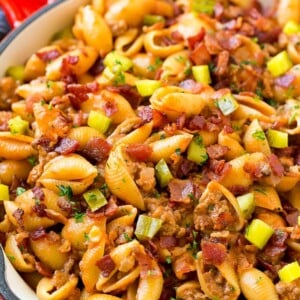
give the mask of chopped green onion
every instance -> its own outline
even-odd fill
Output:
[[[24,78],[24,66],[20,65],[15,65],[17,66],[12,66],[7,69],[6,74],[11,77],[18,81],[23,82]]]
[[[204,13],[210,15],[212,15],[214,11],[215,1],[213,0],[200,0],[202,1],[196,0],[192,0],[191,5],[191,10],[194,12],[200,13]]]
[[[8,121],[8,125],[12,134],[25,134],[29,129],[29,122],[24,120],[19,116],[16,116]]]
[[[277,76],[279,76],[287,72],[293,65],[293,64],[287,52],[287,51],[284,50],[275,56],[270,59],[267,63],[267,68],[272,75],[276,77]]]
[[[137,80],[135,83],[135,84],[140,95],[144,97],[147,96],[151,96],[157,88],[158,89],[161,85],[160,81],[156,80],[153,80],[145,79],[143,80]]]
[[[227,93],[229,94],[226,94],[219,99],[217,100],[217,104],[218,108],[222,111],[222,113],[226,116],[230,114],[235,111],[238,107],[239,106],[237,102],[231,93]]]
[[[1,184],[0,185],[0,200],[10,200],[9,195],[9,187],[7,185]]]
[[[71,187],[70,186],[58,185],[57,187],[59,190],[59,196],[65,196],[70,200],[73,196],[73,192]]]
[[[16,195],[18,196],[24,193],[25,191],[26,193],[26,189],[22,187],[17,187],[16,191]]]
[[[283,148],[288,147],[288,133],[272,129],[269,129],[268,132],[268,138],[269,144],[271,147],[278,148]]]
[[[249,219],[251,216],[255,208],[255,204],[254,195],[253,193],[248,193],[237,197],[237,200],[243,216],[245,219]]]
[[[162,159],[156,164],[155,169],[155,173],[161,187],[163,187],[167,186],[169,182],[173,177],[171,172],[167,164],[164,159]]]
[[[88,205],[92,212],[96,211],[97,210],[107,204],[107,200],[100,190],[98,189],[93,189],[84,193],[83,196]]]
[[[187,159],[196,163],[200,165],[204,163],[208,158],[208,156],[205,148],[201,141],[199,143],[199,137],[195,137],[190,143],[187,152]]]
[[[274,232],[273,228],[263,221],[259,219],[254,219],[248,227],[247,226],[245,237],[246,239],[260,249],[263,249]]]
[[[109,53],[108,53],[105,58],[103,62],[106,67],[109,67],[112,72],[115,73],[129,70],[133,65],[132,61],[129,58],[114,51],[113,51]]]
[[[200,65],[198,66],[193,66],[192,68],[192,72],[194,77],[196,81],[202,83],[209,84],[211,83],[211,79],[210,75],[209,66],[207,65]]]
[[[165,22],[165,18],[162,16],[158,15],[154,15],[148,14],[149,15],[145,15],[143,20],[143,24],[147,26],[151,26],[157,23],[163,23]]]
[[[286,265],[278,271],[278,274],[281,281],[286,282],[290,282],[300,278],[300,267],[298,262],[296,261]]]
[[[290,35],[295,34],[300,32],[300,24],[292,20],[291,20],[287,22],[284,27],[283,30],[284,33]]]
[[[162,223],[162,220],[144,215],[139,215],[139,217],[136,225],[135,234],[139,240],[150,239],[152,239],[157,232],[158,232],[161,227]]]
[[[88,126],[89,126],[96,129],[100,132],[104,134],[108,129],[111,123],[111,119],[102,113],[98,111],[91,110],[88,119]]]

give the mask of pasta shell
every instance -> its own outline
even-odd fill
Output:
[[[69,254],[60,250],[61,246],[62,248],[63,242],[59,235],[52,231],[45,236],[38,239],[30,239],[30,246],[33,252],[38,259],[46,266],[53,270],[62,269],[64,265],[68,258]]]
[[[279,297],[277,293],[274,285],[270,278],[266,274],[259,270],[255,268],[251,268],[242,272],[239,276],[240,286],[242,291],[244,295],[248,300],[265,299],[279,300]]]
[[[226,259],[223,263],[214,265],[214,268],[220,273],[224,280],[222,284],[224,284],[223,289],[217,289],[211,288],[212,283],[213,284],[215,276],[211,271],[210,267],[208,271],[205,271],[205,266],[204,261],[202,257],[202,252],[200,251],[197,255],[196,267],[197,269],[197,274],[201,288],[204,291],[205,295],[211,299],[216,298],[224,299],[225,295],[224,290],[230,291],[229,294],[226,294],[226,299],[233,300],[238,299],[240,292],[240,288],[238,282],[238,278],[236,273],[230,261]]]
[[[120,298],[115,296],[104,294],[100,294],[96,293],[98,294],[93,294],[93,295],[88,297],[87,300],[123,300]]]
[[[162,45],[160,45],[157,41],[170,37],[172,33],[170,29],[162,29],[160,30],[152,30],[148,32],[144,35],[144,46],[147,52],[152,54],[155,56],[164,58],[184,49],[184,44],[183,42],[179,42],[173,45],[166,46]]]
[[[271,154],[271,150],[266,137],[257,119],[254,119],[246,130],[243,138],[243,142],[245,146],[246,151],[251,153],[256,152],[261,152],[265,154],[265,155],[269,155]]]
[[[0,132],[0,157],[5,159],[12,160],[23,160],[27,158],[36,154],[36,152],[31,145],[32,141],[33,143],[33,138],[28,136],[22,135],[12,134],[9,132]]]
[[[179,148],[181,153],[185,151],[187,148],[193,137],[193,135],[186,133],[181,133],[183,134],[179,134],[172,136],[166,138],[161,140],[155,141],[149,144],[149,145],[152,149],[152,151],[151,155],[149,159],[154,162],[158,162],[162,158],[169,162],[171,154],[174,154]]]
[[[104,177],[110,191],[115,195],[127,203],[131,204],[136,207],[143,210],[145,209],[144,201],[140,191],[137,186],[130,173],[130,159],[124,150],[124,146],[125,145],[121,144],[111,151],[106,164],[105,169]]]
[[[132,131],[131,131],[134,126],[140,124],[140,119],[138,118],[131,118],[122,122],[108,138],[107,141],[114,145],[117,145],[122,143],[127,145],[137,143],[144,143],[146,140],[150,135],[152,131],[153,126],[153,122],[150,122],[143,125]]]
[[[277,8],[277,12],[276,16],[278,21],[280,25],[284,26],[288,21],[294,21],[299,24],[300,20],[300,4],[298,0],[280,0]]]
[[[56,287],[55,282],[55,281],[50,278],[45,277],[40,280],[37,286],[36,291],[38,298],[38,299],[43,300],[66,299],[72,294],[72,293],[76,288],[78,281],[78,277],[77,277],[73,274],[68,277],[69,278],[58,287]]]
[[[49,189],[54,191],[58,193],[59,191],[58,186],[62,185],[66,186],[70,186],[72,190],[74,195],[80,194],[88,188],[92,184],[94,179],[97,175],[97,169],[84,158],[77,154],[65,155],[58,156],[51,160],[44,166],[44,170],[41,176],[37,181]]]
[[[76,75],[81,75],[85,73],[94,63],[98,57],[98,53],[96,49],[90,46],[86,46],[82,47],[79,47],[66,53],[49,63],[46,68],[46,79],[54,81],[58,80],[62,77],[62,73],[64,61],[66,61],[70,58],[75,58],[78,60],[76,64],[68,64],[68,70]]]
[[[281,201],[276,190],[272,186],[258,185],[254,185],[251,189],[254,195],[254,198],[256,206],[268,209],[274,211],[283,211]]]
[[[185,50],[186,51],[183,51],[177,52],[167,57],[164,61],[161,67],[162,73],[161,71],[160,80],[167,84],[175,84],[181,81],[185,78],[186,78],[186,73],[191,67],[191,63],[189,59],[189,52]]]
[[[73,28],[73,31],[76,37],[85,41],[86,44],[95,48],[99,51],[100,55],[103,56],[112,50],[113,44],[113,40],[112,33],[109,27],[102,16],[90,5],[87,5],[80,8],[75,18],[75,24]]]
[[[32,209],[36,203],[35,197],[31,189],[27,191],[16,197],[14,201],[4,201],[4,207],[7,215],[12,224],[17,227],[23,226],[26,231],[32,231],[42,226],[45,228],[52,226],[58,222],[47,217],[39,217]],[[57,203],[59,196],[55,193],[50,190],[42,189],[44,194],[43,204],[45,205],[47,210],[53,211],[63,216],[65,215],[65,212],[59,207]],[[19,208],[23,211],[22,220],[22,224],[19,224],[17,220],[14,215]]]
[[[33,256],[29,254],[23,254],[18,246],[17,240],[16,238],[17,236],[11,234],[8,237],[5,244],[4,250],[7,256],[10,260],[13,265],[18,271],[25,272],[33,272],[35,269],[35,260]]]
[[[218,137],[218,144],[228,147],[228,151],[225,155],[225,159],[228,160],[232,160],[242,155],[246,152],[242,145],[241,146],[241,141],[240,137],[237,132],[229,133],[225,133],[223,129],[219,134]]]
[[[268,224],[273,228],[275,229],[277,228],[281,228],[286,227],[286,223],[284,219],[277,213],[267,210],[260,210],[256,212],[255,213],[255,217],[263,221]]]
[[[65,83],[61,81],[51,81],[51,83],[47,82],[41,82],[33,81],[29,83],[21,85],[16,89],[16,93],[20,96],[24,98],[26,98],[32,95],[36,94],[40,95],[41,99],[48,101],[57,96],[61,96],[64,94],[65,90]]]
[[[236,199],[232,193],[223,186],[215,181],[211,181],[207,186],[205,190],[199,200],[199,204],[195,208],[193,218],[194,218],[195,228],[198,230],[203,230],[207,231],[216,230],[222,230],[237,231],[241,230],[244,225],[245,221],[243,217],[238,203]],[[222,210],[219,209],[220,205],[222,206]]]
[[[194,115],[198,115],[207,104],[206,99],[201,96],[201,94],[193,94],[182,88],[175,86],[165,86],[157,89],[150,98],[151,107],[166,114],[170,120],[174,120],[182,114],[184,113],[187,117]]]
[[[125,120],[129,118],[136,117],[136,114],[127,100],[122,96],[116,93],[111,92],[107,90],[103,90],[99,95],[95,96],[94,106],[94,110],[95,109],[102,111],[105,115],[105,106],[107,105],[111,105],[116,106],[116,108],[115,112],[110,115],[109,117],[112,121],[113,124],[119,124]]]
[[[84,148],[89,141],[95,137],[104,138],[104,136],[97,130],[91,127],[87,126],[79,126],[81,127],[77,127],[71,128],[71,129],[68,134],[68,137],[78,142],[80,146],[79,149],[80,149]]]
[[[151,0],[120,0],[118,1],[114,1],[110,3],[104,17],[108,24],[112,26],[118,24],[119,20],[125,22],[125,26],[136,27],[141,24],[145,15],[150,13],[154,6],[155,1]]]
[[[117,37],[115,41],[115,49],[121,54],[127,56],[131,56],[140,52],[140,51],[143,46],[143,35],[139,35],[138,29],[136,28],[131,28],[128,30],[123,34]]]
[[[288,196],[288,200],[291,205],[299,210],[300,210],[300,200],[299,202],[300,196],[300,185],[298,184],[289,192]]]
[[[32,167],[28,161],[26,160],[17,160],[19,161],[11,160],[5,160],[1,162],[0,163],[0,179],[1,183],[8,185],[12,184],[14,178],[17,178],[21,180],[26,180],[30,171]]]

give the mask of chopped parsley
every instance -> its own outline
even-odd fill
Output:
[[[58,185],[60,186],[57,186],[59,190],[59,196],[65,196],[70,200],[72,197],[73,196],[73,192],[70,186]]]
[[[83,221],[83,219],[85,215],[85,213],[79,212],[75,212],[74,216],[73,216],[75,220],[76,223],[82,223]]]
[[[171,264],[172,262],[172,257],[171,256],[167,256],[165,260],[167,264]]]
[[[256,130],[252,135],[255,139],[260,140],[265,140],[266,138],[265,133],[261,130]]]
[[[18,196],[24,193],[25,191],[26,193],[26,189],[22,187],[17,187],[16,191],[16,195]]]
[[[37,165],[37,158],[35,156],[31,156],[27,158],[27,161],[31,164],[29,165],[33,166]]]
[[[123,235],[126,241],[128,242],[132,241],[132,239],[128,234],[126,231],[124,234],[123,232]]]

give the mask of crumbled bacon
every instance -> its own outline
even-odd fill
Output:
[[[41,52],[37,52],[36,54],[41,60],[45,62],[49,62],[55,59],[61,55],[61,53],[56,49],[52,49],[50,50]]]
[[[151,121],[153,116],[152,112],[152,108],[149,106],[143,106],[138,109],[138,116],[142,119],[143,123],[147,123]]]
[[[211,62],[211,58],[210,54],[207,49],[203,42],[201,42],[194,48],[190,55],[190,58],[195,65],[205,65],[210,63]]]
[[[151,155],[152,153],[152,148],[149,146],[145,144],[131,144],[126,147],[126,153],[132,158],[137,161],[147,161]]]
[[[186,118],[186,117],[185,113],[181,113],[183,114],[180,114],[180,116],[176,118],[176,125],[177,129],[181,130],[181,128],[182,130],[185,124]]]
[[[137,260],[141,270],[140,273],[141,278],[147,278],[151,273],[151,276],[155,276],[160,275],[160,271],[156,268],[154,264],[154,260],[148,255],[140,252],[141,251],[137,251],[135,254],[135,256]]]
[[[102,276],[107,278],[115,268],[116,266],[115,262],[113,260],[109,254],[107,255],[105,255],[100,259],[96,262],[96,264],[101,271],[101,274]]]
[[[72,105],[75,109],[79,109],[82,102],[84,102],[88,100],[89,99],[88,94],[89,93],[94,93],[98,91],[99,89],[99,85],[95,80],[95,82],[84,84],[77,84],[75,83],[67,84],[66,89],[67,92],[73,95],[74,96],[69,96]]]
[[[179,162],[176,169],[176,177],[181,178],[183,178],[189,175],[192,171],[197,169],[197,164],[185,158],[182,158]]]
[[[47,234],[45,229],[42,227],[40,227],[35,230],[31,232],[30,233],[29,237],[31,238],[29,239],[35,240],[42,239],[40,238],[46,237]]]
[[[225,162],[225,160],[218,160],[210,159],[207,167],[204,171],[204,174],[211,180],[222,180],[228,171],[230,170],[231,166],[229,163]]]
[[[106,101],[102,107],[104,110],[106,116],[111,117],[113,115],[117,112],[118,112],[118,107],[115,101]]]
[[[89,69],[89,73],[93,76],[96,76],[102,73],[102,72],[105,68],[103,61],[103,58],[102,57],[98,57],[93,66]]]
[[[206,129],[206,121],[204,116],[198,115],[193,117],[189,120],[188,127],[191,130],[201,130]]]
[[[88,141],[88,142],[84,148],[82,149],[82,153],[91,159],[96,160],[94,161],[100,162],[108,157],[110,151],[112,147],[113,146],[104,139],[97,137],[95,137]]]
[[[42,201],[45,199],[45,195],[42,188],[38,186],[36,186],[32,189],[33,197],[34,199]]]
[[[269,155],[268,158],[269,163],[272,170],[275,175],[281,177],[284,175],[284,168],[281,163],[277,156],[273,153]]]
[[[51,139],[45,136],[42,136],[33,142],[33,146],[37,147],[38,146],[42,147],[46,152],[49,152],[53,150],[54,149],[53,144]]]
[[[173,179],[169,182],[168,186],[170,191],[170,201],[175,202],[183,202],[187,200],[185,199],[190,199],[189,196],[190,195],[194,193],[193,183],[189,180]]]
[[[59,141],[59,142],[56,146],[54,150],[60,154],[65,155],[72,153],[74,153],[77,149],[78,151],[79,146],[80,146],[79,142],[70,138],[64,138]]]
[[[240,185],[234,185],[230,187],[229,190],[236,196],[246,194],[248,192],[248,188],[244,186]]]
[[[43,203],[37,203],[32,207],[32,211],[39,217],[46,217],[47,215],[45,209],[47,209],[46,205]]]
[[[296,78],[295,75],[290,73],[291,74],[286,74],[282,76],[276,78],[275,80],[275,84],[282,87],[286,88],[290,87],[293,83],[293,82],[295,79]]]
[[[214,55],[217,54],[223,50],[216,37],[211,34],[206,34],[204,38],[204,41],[206,48],[210,55]]]
[[[188,37],[188,45],[191,50],[195,49],[195,48],[203,39],[205,35],[205,31],[203,27],[201,27],[201,29],[198,34],[197,34],[193,36]]]
[[[218,76],[223,76],[227,74],[228,73],[228,69],[229,59],[230,58],[229,53],[228,51],[224,50],[219,53],[217,57],[217,64],[214,73]]]
[[[180,82],[179,86],[182,88],[187,90],[195,94],[200,93],[203,89],[204,87],[205,86],[200,83],[197,82],[192,79],[187,79],[185,80]]]
[[[20,226],[21,227],[25,226],[24,225],[24,218],[23,220],[24,214],[24,210],[20,208],[17,208],[13,213],[13,215],[17,222]]]
[[[53,274],[52,275],[52,270],[43,264],[44,263],[39,262],[35,262],[35,267],[38,273],[45,277],[51,278]]]
[[[226,253],[226,248],[223,244],[219,243],[209,242],[211,241],[202,240],[201,242],[201,246],[204,263],[209,264],[218,265],[222,263],[223,263],[226,258],[227,254]]]
[[[223,157],[229,150],[230,149],[226,146],[221,145],[217,144],[213,144],[215,145],[211,145],[206,148],[207,152],[209,157],[213,159],[219,159]]]
[[[143,98],[138,92],[135,86],[133,86],[126,84],[122,84],[124,85],[118,85],[110,86],[106,87],[106,89],[112,92],[117,93],[123,96],[129,102],[133,109],[136,109],[140,104]]]
[[[161,248],[171,250],[169,249],[173,249],[176,246],[177,242],[176,238],[173,236],[160,236],[159,239],[159,244]]]

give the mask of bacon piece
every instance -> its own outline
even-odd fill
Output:
[[[183,113],[178,117],[176,119],[176,125],[177,129],[182,130],[185,124],[186,118],[186,117],[185,113]]]
[[[255,35],[258,39],[260,43],[274,43],[278,41],[279,35],[281,32],[281,28],[277,26],[273,27],[275,28],[270,28],[269,30],[263,31],[259,31],[257,28]]]
[[[198,34],[194,35],[195,36],[188,37],[187,42],[188,40],[188,46],[190,49],[191,50],[195,49],[195,48],[203,39],[205,35],[205,31],[203,27],[202,27]]]
[[[138,109],[138,116],[142,119],[143,123],[147,123],[151,121],[153,116],[152,112],[152,108],[148,106],[144,106]]]
[[[50,50],[41,52],[37,52],[36,54],[41,60],[45,62],[49,62],[55,59],[61,55],[61,53],[56,49],[52,49]]]
[[[204,38],[204,41],[206,48],[210,55],[213,55],[217,54],[223,50],[216,37],[210,34],[206,34]]]
[[[160,236],[159,239],[159,243],[160,247],[166,249],[170,250],[174,248],[175,246],[176,248],[177,242],[177,241],[175,237],[173,236]]]
[[[25,100],[25,111],[28,113],[33,113],[33,106],[34,104],[39,102],[43,99],[40,94],[35,94],[37,93],[33,94],[32,94],[28,96]]]
[[[126,98],[126,99],[130,104],[133,109],[136,109],[140,104],[143,98],[138,92],[135,86],[133,86],[126,84],[121,84],[123,85],[111,86],[106,87],[106,89],[112,92],[117,93],[121,95]]]
[[[138,110],[138,116],[142,119],[143,123],[144,124],[150,122],[152,119],[153,121],[153,127],[156,128],[161,128],[166,124],[168,123],[167,117],[163,114],[157,110],[153,109],[152,108],[148,106],[144,106]]]
[[[118,108],[116,102],[112,101],[108,101],[102,106],[104,110],[106,116],[110,117],[117,112],[118,112]]]
[[[147,161],[151,155],[152,153],[152,148],[149,146],[145,144],[131,144],[126,147],[126,153],[132,158],[138,161]]]
[[[170,191],[170,201],[175,202],[185,202],[187,198],[188,199],[189,199],[188,195],[193,193],[194,192],[193,183],[189,180],[173,179],[169,182],[168,186]]]
[[[296,78],[294,74],[285,74],[285,75],[278,77],[275,79],[275,84],[282,87],[286,88],[290,87],[293,83],[293,82],[295,79]]]
[[[195,94],[199,93],[203,90],[204,86],[200,83],[197,82],[192,79],[187,79],[181,82],[180,82],[179,86],[184,89],[188,90]]]
[[[33,198],[37,200],[43,201],[45,199],[45,195],[41,187],[37,186],[35,186],[32,190],[33,196],[34,196]]]
[[[46,152],[49,152],[53,150],[54,148],[52,144],[52,140],[49,138],[45,136],[42,136],[33,142],[33,146],[37,147],[38,146],[42,147]]]
[[[43,227],[39,227],[39,228],[31,232],[30,233],[29,237],[31,238],[29,239],[35,240],[42,239],[40,238],[46,237],[47,234],[45,229]]]
[[[284,168],[281,163],[277,156],[273,153],[269,155],[268,158],[269,163],[272,170],[275,175],[281,177],[284,175]]]
[[[70,138],[64,138],[60,140],[57,146],[56,146],[54,150],[60,154],[65,155],[72,153],[74,153],[77,149],[78,151],[79,146],[80,146],[79,142]]]
[[[43,203],[37,203],[32,207],[32,211],[39,217],[46,217],[47,215],[45,209],[47,209],[46,205]]]
[[[219,243],[216,243],[208,241],[202,240],[201,244],[203,259],[206,264],[209,264],[218,265],[224,262],[226,258],[227,254],[226,252],[226,248],[223,244]]]
[[[202,130],[206,129],[206,121],[204,117],[204,116],[197,115],[197,116],[192,117],[188,124],[188,128],[191,130]]]
[[[24,220],[23,218],[24,214],[24,210],[20,208],[18,208],[14,211],[13,215],[17,222],[20,226],[20,227],[24,227]]]
[[[66,89],[67,92],[75,96],[76,97],[70,97],[70,100],[72,104],[75,109],[79,109],[82,102],[84,102],[88,100],[89,99],[88,94],[89,93],[94,93],[98,91],[99,89],[99,85],[95,80],[95,82],[84,84],[77,84],[75,83],[67,84]]]
[[[43,264],[44,263],[39,262],[35,262],[35,267],[38,273],[45,277],[51,278],[53,274],[52,275],[52,270]]]
[[[182,158],[179,163],[176,172],[176,177],[181,178],[182,178],[189,175],[191,172],[192,171],[197,169],[197,164],[191,161],[186,159],[187,158]]]
[[[93,76],[95,77],[100,74],[102,73],[102,72],[105,68],[103,61],[103,58],[102,57],[98,57],[93,66],[89,69],[89,73]]]
[[[231,165],[224,160],[218,160],[210,159],[209,162],[208,166],[208,170],[206,169],[204,170],[204,174],[211,180],[222,180],[231,167]]]
[[[210,145],[210,146],[206,148],[207,152],[209,157],[213,159],[218,159],[223,157],[229,150],[230,149],[226,146],[221,145],[217,144],[213,144],[215,145]]]
[[[86,145],[82,150],[83,154],[84,154],[90,158],[98,162],[100,162],[108,157],[109,153],[113,146],[104,139],[97,137],[95,137],[88,141]]]
[[[227,31],[218,31],[216,35],[216,39],[217,39],[219,44],[224,50],[228,50],[231,51],[236,49],[240,47],[242,43],[241,39],[240,39],[236,36],[234,32],[226,30]]]
[[[229,67],[228,69],[229,60],[230,56],[228,51],[221,51],[218,55],[217,60],[217,64],[214,73],[219,76],[223,76],[228,73]]]
[[[207,49],[203,42],[201,42],[193,49],[190,55],[190,57],[193,63],[197,65],[203,65],[208,64],[211,62],[211,58],[210,54]]]
[[[229,189],[235,196],[242,195],[248,192],[248,188],[244,186],[238,185],[233,185],[235,186],[231,186]]]
[[[148,277],[149,276],[149,272],[151,272],[151,276],[157,276],[162,274],[160,272],[155,265],[154,260],[150,256],[139,251],[135,251],[135,256],[137,260],[141,270],[140,273],[141,278],[143,279]]]
[[[109,277],[110,273],[115,269],[116,265],[115,263],[109,254],[104,256],[96,262],[96,264],[101,271],[101,275],[104,277]]]

